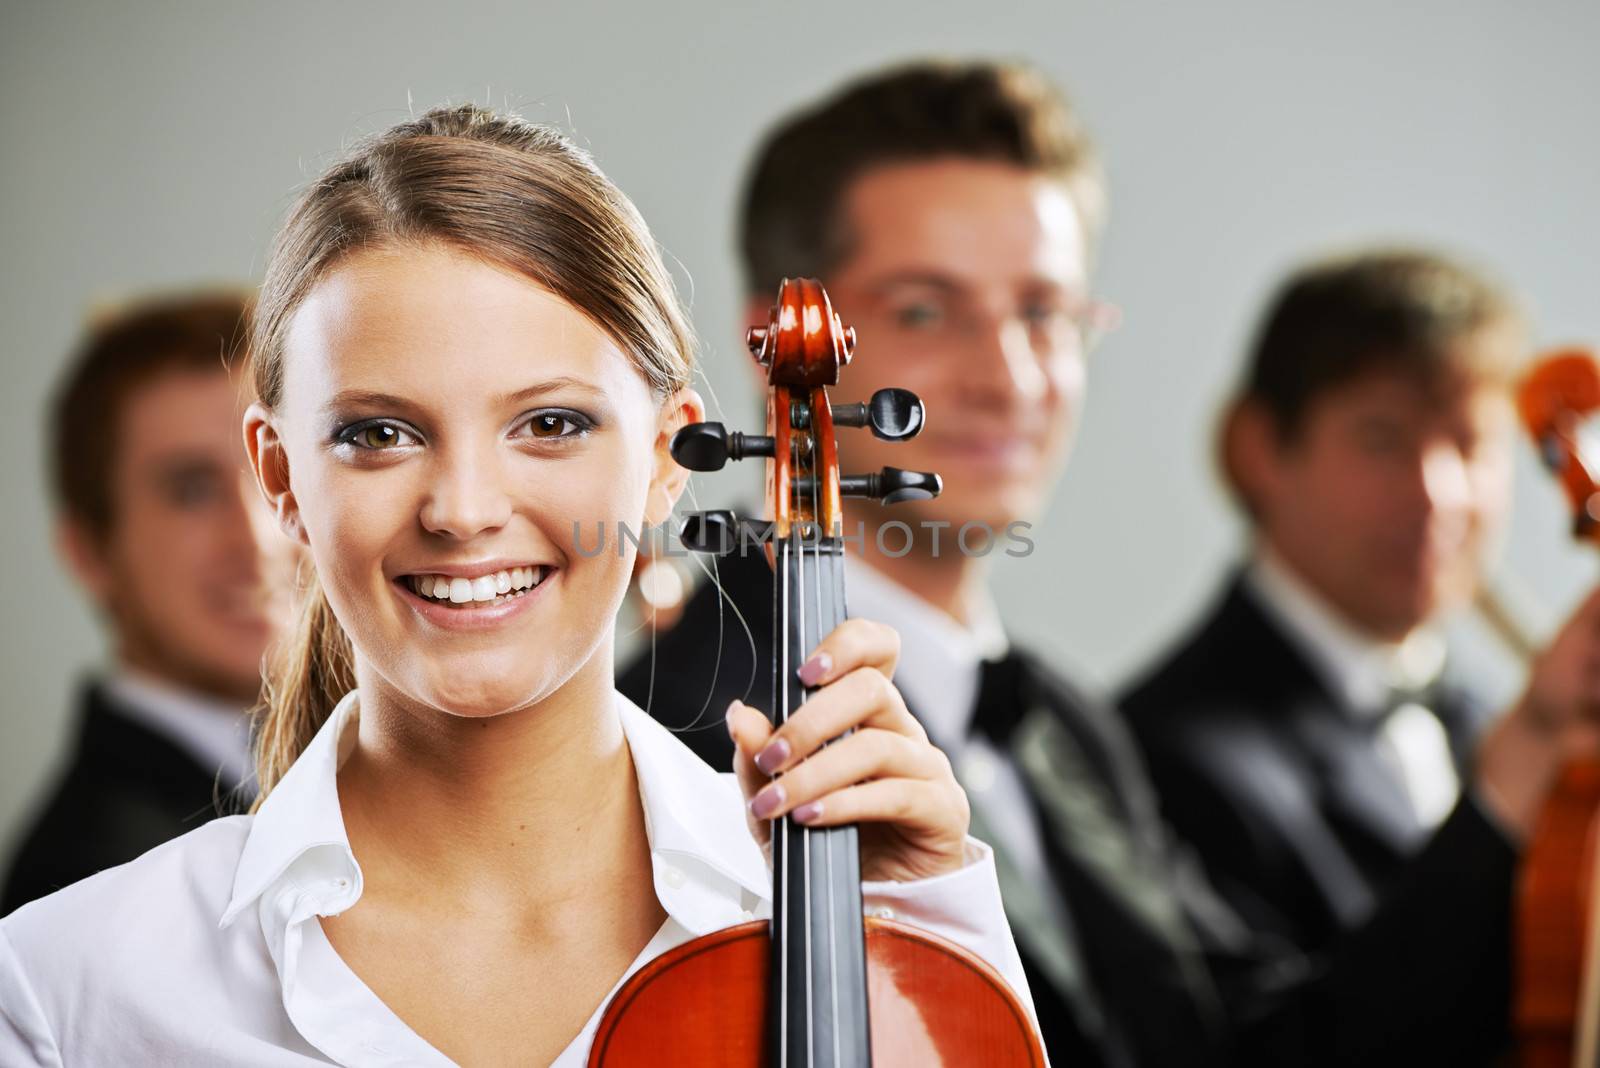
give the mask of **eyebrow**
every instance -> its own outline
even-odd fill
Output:
[[[144,468],[143,477],[155,483],[166,484],[198,476],[227,476],[233,465],[207,453],[185,451],[162,455],[152,458]],[[242,461],[237,469],[242,472],[244,467]]]
[[[968,291],[969,286],[961,280],[940,272],[924,270],[909,270],[888,275],[879,279],[870,286],[869,292],[880,297],[894,289],[906,286],[920,286],[936,290],[944,294],[958,294]],[[1037,288],[1068,289],[1075,288],[1071,282],[1042,274],[1033,274],[1022,280],[1024,285]]]
[[[964,288],[961,284],[944,274],[928,271],[905,271],[886,276],[876,281],[870,290],[879,296],[896,287],[916,285],[933,288],[946,292],[957,292]]]
[[[418,403],[410,399],[381,391],[350,389],[337,392],[324,407],[324,411],[330,412],[353,406],[364,406],[409,409],[418,407]],[[511,404],[525,401],[563,389],[574,389],[597,398],[603,396],[603,391],[587,382],[572,376],[558,376],[494,398],[498,404]]]

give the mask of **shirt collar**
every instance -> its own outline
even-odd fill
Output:
[[[358,712],[357,691],[351,691],[340,702],[255,813],[235,875],[232,896],[220,922],[226,926],[274,885],[286,879],[303,884],[296,889],[318,890],[329,915],[344,910],[360,898],[362,874],[349,845],[337,791],[337,771],[356,745]],[[304,886],[302,880],[293,880],[298,865],[315,854],[328,870],[319,887]]]
[[[977,697],[980,661],[1003,656],[1009,646],[997,609],[987,591],[979,589],[971,607],[971,625],[965,625],[855,556],[846,554],[845,566],[850,614],[891,625],[901,634],[901,652],[894,679],[934,739],[946,748],[958,748],[966,736]]]
[[[1446,657],[1443,639],[1432,628],[1421,628],[1400,642],[1384,642],[1362,632],[1336,611],[1270,547],[1260,546],[1244,575],[1247,587],[1286,631],[1292,642],[1305,654],[1348,710],[1360,714],[1375,714],[1385,710],[1395,689],[1422,689],[1438,679]]]
[[[748,831],[738,785],[731,774],[719,774],[622,694],[613,694],[635,767],[650,842],[657,897],[670,916],[698,935],[753,916],[759,902],[771,900],[771,882],[765,859]],[[310,914],[333,915],[353,905],[362,894],[361,872],[349,844],[338,799],[337,772],[356,744],[359,709],[356,692],[343,698],[255,815],[236,871],[232,895],[220,923],[226,927],[254,903],[261,903],[263,916],[276,915],[286,924]]]

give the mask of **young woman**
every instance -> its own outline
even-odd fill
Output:
[[[254,342],[258,399],[244,426],[256,476],[285,529],[308,546],[315,567],[298,638],[274,666],[258,742],[262,802],[254,815],[224,819],[14,913],[0,924],[0,1063],[581,1064],[607,997],[632,970],[679,942],[770,911],[770,879],[758,840],[780,812],[814,824],[862,821],[867,904],[956,940],[992,962],[1027,1000],[986,847],[967,838],[966,798],[890,683],[898,640],[886,627],[852,620],[825,639],[800,673],[821,691],[777,733],[758,710],[735,703],[727,720],[739,751],[739,781],[714,773],[613,689],[613,620],[632,566],[632,551],[576,552],[575,531],[663,521],[685,484],[666,447],[673,429],[702,415],[692,389],[690,334],[643,220],[584,154],[550,131],[468,106],[430,112],[367,143],[313,184],[292,210],[266,272]],[[821,742],[854,725],[857,733],[813,757]]]

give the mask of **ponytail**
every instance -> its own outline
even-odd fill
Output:
[[[356,687],[350,643],[329,605],[313,569],[307,561],[295,626],[273,654],[265,678],[263,701],[257,710],[255,740],[259,792],[254,806],[258,808],[328,718],[338,701]]]

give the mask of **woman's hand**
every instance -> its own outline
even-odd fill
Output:
[[[890,680],[898,657],[899,637],[891,627],[852,618],[827,635],[798,672],[801,683],[818,689],[776,730],[761,712],[736,700],[728,709],[727,722],[736,747],[736,770],[748,803],[747,812],[752,832],[770,856],[770,820],[787,813],[803,825],[815,827],[859,823],[863,879],[909,881],[954,871],[963,866],[970,807],[945,755],[931,744]],[[824,743],[852,728],[856,731],[824,748]]]

